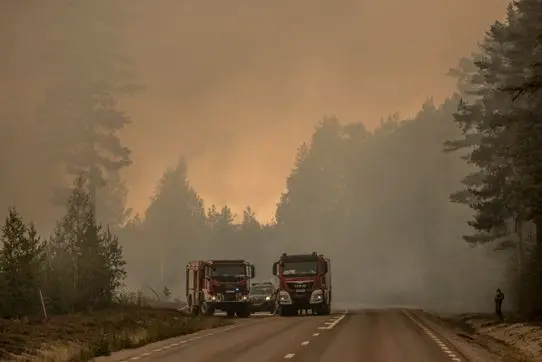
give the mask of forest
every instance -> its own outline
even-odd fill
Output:
[[[509,307],[529,317],[542,314],[542,128],[538,121],[542,114],[542,2],[535,0],[519,0],[510,6],[505,21],[496,21],[480,42],[478,51],[460,60],[448,74],[457,80],[457,91],[439,105],[429,98],[415,116],[404,119],[396,113],[383,118],[375,129],[367,129],[366,123],[325,116],[317,122],[310,138],[296,149],[294,165],[278,198],[274,221],[261,223],[249,205],[238,218],[229,206],[207,205],[190,182],[190,166],[182,155],[159,179],[147,210],[138,215],[126,207],[127,188],[121,172],[137,161],[120,136],[131,120],[119,104],[126,97],[135,97],[146,89],[131,70],[131,60],[119,55],[113,27],[94,33],[90,19],[105,14],[99,6],[80,3],[88,17],[78,19],[77,31],[61,31],[72,26],[74,5],[57,24],[59,50],[49,52],[50,87],[42,96],[41,106],[29,117],[23,116],[15,103],[0,99],[0,205],[4,207],[0,257],[0,310],[7,317],[41,313],[41,295],[50,313],[63,313],[112,304],[121,290],[168,290],[182,299],[185,262],[194,259],[242,257],[255,262],[259,279],[269,278],[272,261],[282,253],[319,251],[332,257],[336,299],[346,302],[376,304],[410,304],[457,310],[491,309],[496,287],[507,291]],[[33,202],[50,204],[47,209],[28,218]]]

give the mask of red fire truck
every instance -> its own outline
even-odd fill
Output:
[[[250,289],[250,280],[255,277],[255,266],[244,260],[202,260],[189,262],[186,267],[186,298],[189,310],[194,314],[213,315],[216,309],[226,312],[229,317],[236,315],[243,318],[249,317],[250,313],[249,293]]]
[[[279,280],[278,300],[279,308],[279,315],[285,316],[297,315],[302,309],[311,310],[313,314],[325,315],[330,314],[332,298],[331,271],[330,259],[314,252],[310,254],[304,254],[288,255],[284,252],[279,260],[273,264],[273,275],[277,276]]]

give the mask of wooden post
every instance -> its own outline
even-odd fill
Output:
[[[48,319],[48,317],[45,304],[44,301],[43,295],[41,289],[39,289],[39,293],[40,299],[41,304],[43,313],[45,319]]]

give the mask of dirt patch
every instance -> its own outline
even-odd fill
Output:
[[[232,322],[218,317],[192,317],[175,310],[133,307],[120,307],[111,309],[89,313],[51,317],[48,321],[33,322],[0,320],[0,361],[65,362],[87,361],[95,357],[107,355],[112,352],[128,348],[140,347],[146,344],[173,337],[192,333],[204,329],[219,327]]]
[[[456,330],[456,334],[465,339],[467,339],[480,345],[489,351],[500,356],[502,361],[523,361],[542,362],[542,326],[537,323],[531,323],[521,322],[509,316],[504,321],[500,321],[490,314],[472,314],[468,314],[445,316],[439,316],[440,319]]]

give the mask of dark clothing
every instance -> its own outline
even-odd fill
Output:
[[[495,300],[495,311],[499,319],[503,320],[502,309],[502,305],[504,298],[504,294],[499,290],[497,290],[497,293],[494,300]]]

